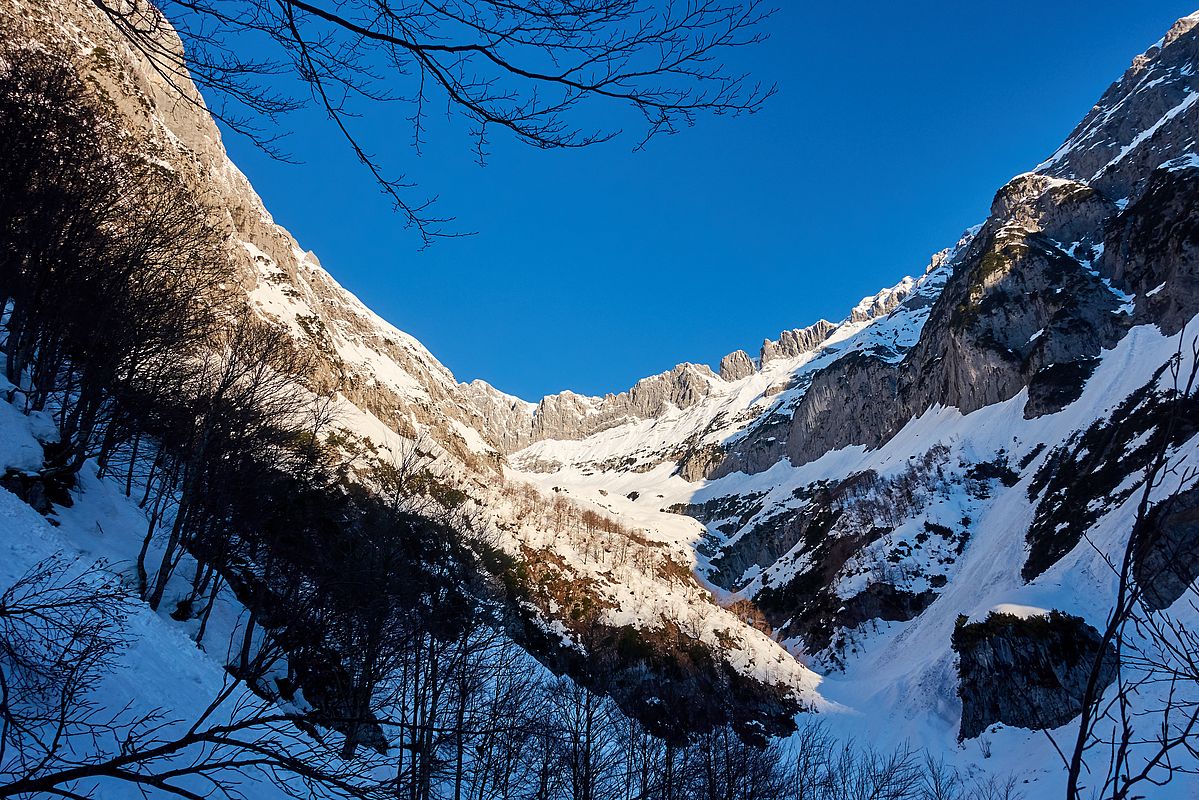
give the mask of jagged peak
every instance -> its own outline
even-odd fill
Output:
[[[793,358],[816,349],[839,327],[825,319],[820,319],[809,326],[783,331],[775,341],[766,338],[762,343],[759,359],[759,365],[762,369],[772,361],[785,358]]]
[[[727,381],[735,381],[752,375],[756,370],[756,365],[745,350],[737,350],[724,356],[719,365],[719,376]]]
[[[1179,38],[1189,32],[1199,24],[1199,10],[1177,20],[1164,37],[1161,46],[1165,47],[1170,45]]]
[[[682,362],[671,369],[658,374],[641,379],[634,385],[634,389],[647,383],[667,378],[677,378],[687,374],[695,374],[707,378],[715,378],[715,374],[709,365],[690,362]]]
[[[816,350],[844,325],[869,322],[887,315],[902,303],[924,279],[905,276],[901,281],[859,301],[841,323],[836,324],[822,318],[805,327],[781,331],[777,340],[764,339],[756,362],[743,350],[735,350],[722,358],[719,365],[719,377],[728,382],[744,379],[773,362],[785,359],[792,359]],[[941,265],[951,252],[949,247],[932,256],[924,272],[926,276]]]
[[[1191,31],[1199,22],[1199,10],[1175,21],[1165,34],[1147,49],[1133,58],[1128,71],[1132,75],[1140,72],[1149,64],[1166,48]]]
[[[1193,146],[1188,135],[1199,109],[1199,78],[1196,74],[1195,64],[1199,49],[1199,37],[1195,33],[1199,18],[1197,12],[1178,20],[1158,42],[1133,59],[1129,68],[1106,92],[1060,147],[1034,170],[1056,176],[1080,179],[1114,199],[1126,198],[1135,188],[1135,177],[1162,162],[1179,156]]]
[[[852,310],[845,322],[854,323],[868,322],[888,314],[902,302],[912,291],[916,284],[916,279],[911,276],[906,276],[894,286],[886,288],[871,296],[864,297]]]
[[[638,379],[630,388],[619,392],[608,392],[603,395],[588,395],[566,389],[544,396],[534,404],[520,399],[521,403],[540,408],[558,401],[570,401],[587,405],[597,408],[603,403],[629,396],[638,391],[660,383],[674,383],[689,376],[694,376],[713,380],[718,377],[709,365],[689,362],[681,362],[670,369]],[[498,394],[519,399],[495,389],[485,382],[475,380],[471,385],[482,383]]]

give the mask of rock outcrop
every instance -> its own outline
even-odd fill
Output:
[[[755,371],[755,366],[747,353],[743,350],[737,350],[723,357],[719,366],[719,376],[727,381],[735,381],[752,375]]]
[[[1199,576],[1199,488],[1192,488],[1165,499],[1151,510],[1138,534],[1138,544],[1133,565],[1133,574],[1144,602],[1150,609],[1159,610],[1168,608],[1181,598]]]
[[[537,404],[527,403],[498,391],[481,380],[461,386],[464,398],[476,408],[485,421],[489,437],[506,453],[512,453],[541,440],[578,440],[629,421],[658,417],[672,409],[687,409],[712,393],[714,383],[721,380],[708,366],[684,363],[666,372],[640,380],[628,391],[598,397],[589,397],[568,391],[544,397]]]
[[[1058,728],[1080,714],[1082,698],[1092,670],[1104,645],[1097,631],[1080,618],[1056,612],[1026,617],[992,613],[984,622],[970,623],[962,617],[953,634],[953,647],[959,656],[959,692],[963,707],[959,739],[972,739],[996,723],[1037,730]],[[1115,651],[1108,645],[1100,665],[1099,687],[1107,687],[1115,678],[1117,667]]]
[[[1112,224],[1096,267],[1100,274],[1110,279],[1113,284],[1137,298],[1135,322],[1155,322],[1168,334],[1176,334],[1199,310],[1199,222],[1193,210],[1199,207],[1199,156],[1189,154],[1167,162],[1148,176],[1142,190]]]
[[[915,285],[915,280],[909,276],[895,286],[883,290],[873,296],[865,298],[852,309],[847,319],[848,324],[868,322],[890,313],[911,293]]]
[[[792,358],[813,351],[831,335],[838,327],[823,319],[805,328],[783,331],[777,341],[764,340],[760,352],[759,363],[764,367],[773,360]]]

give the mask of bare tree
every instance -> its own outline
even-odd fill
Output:
[[[0,305],[9,305],[6,370],[29,409],[53,412],[61,435],[41,476],[72,477],[89,457],[99,456],[102,462],[137,428],[131,420],[146,409],[130,407],[174,378],[207,340],[214,325],[213,301],[221,295],[221,237],[175,177],[125,150],[107,118],[70,67],[49,52],[0,42],[0,136],[11,148],[0,169]]]
[[[104,674],[114,653],[123,645],[124,619],[131,598],[117,582],[100,578],[98,571],[82,569],[60,555],[38,564],[0,595],[0,775],[11,777],[36,772],[45,761],[52,759],[62,739],[83,731],[100,711],[85,698]]]
[[[1199,486],[1199,471],[1172,454],[1177,443],[1194,435],[1193,401],[1199,370],[1199,339],[1191,341],[1189,370],[1183,372],[1185,336],[1180,336],[1179,349],[1168,365],[1173,386],[1165,392],[1161,422],[1152,433],[1153,453],[1144,471],[1134,522],[1119,560],[1107,559],[1117,578],[1116,593],[1083,694],[1078,730],[1069,751],[1061,752],[1067,768],[1066,798],[1076,800],[1089,796],[1119,800],[1141,796],[1146,786],[1162,786],[1183,775],[1199,775],[1199,640],[1184,615],[1199,612],[1199,592],[1188,572],[1180,579],[1185,589],[1169,601],[1151,598],[1154,583],[1177,569],[1182,572],[1199,563],[1194,541],[1170,542],[1154,523]],[[1108,672],[1112,658],[1118,666],[1112,688],[1104,686],[1100,676]],[[1153,550],[1160,550],[1157,569],[1143,570]],[[1165,488],[1167,495],[1155,504],[1152,496]],[[1154,695],[1163,699],[1154,703],[1145,699]]]
[[[135,600],[100,566],[80,567],[59,556],[34,567],[0,597],[0,798],[89,797],[114,782],[191,800],[203,797],[239,798],[248,777],[273,783],[292,796],[319,798],[366,798],[380,790],[368,763],[345,764],[316,736],[302,715],[285,712],[249,692],[244,684],[230,677],[207,705],[188,719],[171,718],[163,709],[106,708],[94,692],[127,643],[125,620]]]
[[[353,129],[352,122],[364,102],[399,101],[410,107],[410,142],[419,150],[425,139],[428,115],[436,109],[465,119],[478,157],[483,159],[491,130],[498,129],[541,149],[581,147],[609,140],[619,132],[619,110],[631,111],[643,130],[641,144],[659,132],[672,133],[703,115],[755,112],[773,91],[722,63],[729,50],[759,42],[769,10],[756,0],[351,0],[342,3],[323,0],[161,0],[154,7],[145,0],[92,0],[162,76],[181,89],[181,97],[197,102],[184,87],[188,73],[209,96],[218,118],[272,150],[274,138],[264,124],[305,103],[270,86],[277,73],[292,74],[326,114],[425,243],[446,234],[445,221],[430,214],[428,203],[410,200],[404,178],[390,178]],[[242,51],[257,39],[274,57],[254,60]],[[593,105],[603,110],[613,122],[592,124],[585,113]],[[158,8],[183,39],[187,58],[176,47]]]
[[[819,720],[804,724],[786,746],[787,764],[784,775],[787,800],[1018,800],[1022,797],[1014,777],[989,777],[955,769],[940,759],[905,745],[891,751],[881,751],[849,741],[838,741]]]

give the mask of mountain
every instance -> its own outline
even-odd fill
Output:
[[[716,603],[710,591],[691,574],[696,559],[687,539],[670,526],[643,529],[608,516],[583,516],[588,507],[566,502],[548,487],[542,492],[509,474],[503,449],[530,438],[496,421],[529,405],[480,384],[462,385],[416,340],[378,317],[347,291],[289,233],[274,223],[243,174],[228,160],[217,129],[193,86],[181,101],[173,88],[92,4],[71,0],[31,7],[11,2],[0,7],[8,32],[70,55],[90,86],[118,118],[120,127],[208,208],[225,237],[229,280],[263,320],[287,332],[317,363],[311,382],[335,392],[336,437],[359,480],[366,481],[377,465],[414,461],[437,475],[433,484],[470,499],[460,514],[486,538],[529,567],[522,580],[534,584],[513,608],[515,634],[557,671],[586,672],[578,639],[586,633],[610,644],[644,635],[656,657],[648,668],[642,659],[624,665],[630,675],[663,670],[678,674],[677,680],[637,681],[622,673],[587,678],[667,734],[678,735],[713,718],[785,731],[796,708],[827,705],[812,688],[819,679],[771,639]],[[542,403],[564,425],[592,431],[626,413],[654,414],[684,393],[693,370],[678,370],[678,376],[643,381],[644,387],[595,406],[595,420],[579,421],[581,406],[594,403],[569,394]],[[689,648],[713,650],[728,670],[691,670]],[[661,715],[660,698],[676,690],[694,715]],[[622,538],[618,556],[607,546],[596,554],[595,538]],[[182,48],[171,29],[162,25],[163,47]]]
[[[257,311],[318,359],[312,380],[335,391],[340,446],[365,484],[376,461],[418,452],[439,485],[462,495],[471,527],[520,564],[521,594],[510,606],[510,631],[543,663],[613,696],[657,732],[676,737],[714,721],[736,723],[742,732],[787,734],[797,713],[820,717],[835,734],[897,746],[913,739],[959,764],[999,774],[1015,771],[1036,791],[1055,792],[1062,768],[1038,729],[1063,729],[1077,713],[1066,688],[1077,681],[1061,654],[1102,627],[1116,589],[1108,562],[1122,553],[1137,514],[1139,478],[1153,456],[1146,443],[1167,432],[1169,363],[1178,352],[1183,375],[1193,356],[1185,332],[1199,313],[1199,13],[1185,18],[1131,64],[1054,154],[998,190],[988,216],[911,277],[860,302],[839,324],[820,320],[765,341],[757,355],[735,350],[716,367],[686,363],[603,398],[565,392],[528,403],[480,381],[460,383],[423,345],[368,310],[272,219],[246,179],[229,160],[203,100],[190,84],[183,100],[92,4],[77,0],[33,4],[3,0],[0,15],[8,32],[65,52],[132,138],[201,199],[225,235],[229,280]],[[1141,572],[1163,608],[1172,607],[1199,573],[1199,560],[1175,559],[1170,577]],[[1189,406],[1182,424],[1168,426],[1170,458],[1195,457],[1195,416]],[[1057,682],[1027,696],[1042,671]],[[587,668],[599,656],[611,657],[604,675]],[[1151,708],[1161,691],[1147,688],[1140,709]],[[183,46],[164,28],[164,47]],[[978,753],[1003,755],[980,767]]]
[[[1199,110],[1199,15],[1191,15],[1135,60],[1053,155],[997,191],[988,217],[935,257],[922,274],[861,302],[839,325],[821,321],[766,342],[756,359],[741,351],[723,358],[719,375],[688,364],[641,382],[628,393],[603,398],[551,397],[501,418],[512,471],[654,527],[672,513],[702,524],[690,528],[700,575],[728,597],[752,599],[782,643],[825,677],[822,695],[867,716],[843,727],[876,740],[934,740],[953,753],[957,735],[1022,755],[1021,774],[1043,781],[1061,768],[1020,728],[1059,727],[1075,715],[1059,697],[1011,709],[1018,686],[974,687],[967,676],[971,660],[953,647],[960,618],[982,623],[992,610],[1065,615],[1102,627],[1115,590],[1113,569],[1133,525],[1148,442],[1161,433],[1169,415],[1159,400],[1176,353],[1186,374],[1199,299],[1196,272],[1199,261]],[[1171,457],[1194,458],[1194,417],[1171,434]],[[1189,556],[1169,580],[1168,607],[1199,573]],[[990,670],[1032,670],[1009,641],[1005,659],[990,655]],[[560,420],[565,403],[575,410],[574,423]],[[1153,500],[1165,498],[1176,484],[1155,488]]]

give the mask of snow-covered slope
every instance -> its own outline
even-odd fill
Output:
[[[87,698],[91,704],[86,717],[94,722],[94,742],[82,724],[66,728],[66,738],[81,751],[58,755],[86,760],[91,754],[90,747],[103,754],[125,727],[115,727],[111,743],[101,726],[110,721],[164,741],[181,735],[209,709],[212,723],[227,724],[253,713],[263,703],[242,685],[230,692],[224,648],[244,625],[244,611],[226,588],[210,619],[207,643],[221,642],[212,654],[205,651],[205,641],[196,641],[198,622],[176,623],[141,603],[127,603],[120,611],[123,621],[112,637],[121,644],[101,672],[101,679]],[[59,564],[53,587],[74,581],[133,583],[133,561],[140,547],[139,539],[146,526],[145,512],[123,493],[115,480],[97,480],[94,471],[84,471],[72,506],[58,509],[51,521],[8,491],[0,489],[0,585],[4,590],[43,565]],[[26,415],[0,399],[0,462],[9,468],[37,470],[42,464],[42,444],[55,438],[56,428],[49,414]],[[146,789],[133,782],[95,779],[80,781],[70,788],[81,795],[117,800],[144,798]],[[265,772],[250,767],[237,777],[245,789],[263,800],[292,796],[272,784]],[[183,778],[179,784],[187,791],[210,791],[211,785],[198,778]],[[179,766],[203,750],[197,746],[159,763]],[[147,716],[148,723],[138,728],[131,723]],[[13,388],[0,377],[0,392]]]
[[[1116,586],[1109,559],[1118,561],[1135,519],[1135,492],[1144,459],[1136,455],[1160,419],[1086,463],[1088,441],[1103,432],[1130,428],[1144,387],[1170,388],[1161,370],[1181,348],[1187,362],[1199,299],[1196,260],[1199,110],[1199,16],[1192,14],[1140,57],[1048,161],[999,190],[989,218],[936,258],[923,275],[860,303],[839,326],[821,322],[766,344],[757,360],[741,352],[724,359],[720,378],[704,373],[704,389],[649,415],[626,412],[589,435],[564,425],[508,456],[513,472],[692,543],[699,573],[726,599],[754,599],[796,657],[826,675],[821,694],[841,705],[836,729],[880,741],[935,741],[962,763],[978,761],[983,745],[957,744],[962,707],[952,636],[959,616],[983,620],[992,609],[1057,609],[1102,627]],[[984,735],[986,751],[1005,752],[986,766],[1017,772],[1052,793],[1061,783],[1061,765],[1040,734],[997,724]],[[610,398],[576,400],[582,420],[616,403]],[[1197,787],[1181,780],[1157,796],[1190,797]],[[1188,433],[1170,455],[1191,459],[1197,443]],[[536,431],[547,402],[519,410]],[[1154,501],[1179,488],[1176,480],[1154,490]]]
[[[479,385],[462,385],[422,344],[374,314],[341,286],[287,231],[275,224],[243,174],[227,159],[218,130],[190,84],[185,102],[92,4],[78,0],[44,3],[1,0],[0,21],[10,35],[66,53],[116,118],[120,128],[160,165],[176,174],[209,209],[226,236],[230,284],[241,289],[259,316],[288,330],[318,361],[308,386],[334,396],[339,437],[361,480],[369,482],[372,465],[412,457],[468,499],[457,511],[476,533],[583,593],[596,616],[563,619],[562,596],[532,594],[527,612],[563,653],[536,653],[559,668],[569,668],[569,651],[577,650],[583,624],[595,623],[617,632],[628,626],[658,640],[665,634],[694,636],[750,681],[758,681],[785,702],[778,709],[823,706],[816,675],[789,657],[781,646],[718,605],[687,568],[695,558],[688,542],[663,532],[581,516],[573,506],[563,509],[552,490],[529,490],[517,477],[503,480],[507,431],[494,423],[488,403],[527,411],[527,404]],[[678,380],[661,377],[626,395],[638,414],[660,413],[665,395],[677,397]],[[616,536],[624,562],[615,564],[610,554],[578,541],[602,534],[610,542]],[[709,380],[720,382],[707,368],[675,371],[695,382],[697,395]],[[586,398],[567,399],[559,405],[563,420],[594,404]],[[178,48],[180,42],[163,27],[164,46]],[[639,702],[652,700],[653,692],[645,688]]]

